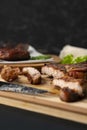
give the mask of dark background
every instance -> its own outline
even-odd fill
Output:
[[[56,55],[65,44],[69,44],[82,47],[87,48],[87,0],[81,0],[83,1],[77,0],[0,0],[0,40],[2,45],[2,41],[6,42],[7,41],[11,41],[16,43],[21,42],[27,42],[34,46],[36,48],[43,51],[43,52],[56,53]]]
[[[27,111],[20,109],[14,108],[14,107],[12,108],[4,105],[0,105],[0,130],[87,130],[87,125],[85,124],[83,124],[71,121],[58,118],[41,114],[32,112],[25,110]]]
[[[11,42],[14,44],[16,44],[20,42],[26,43],[27,42],[32,45],[37,49],[45,53],[51,53],[58,54],[59,52],[65,44],[69,44],[82,47],[87,49],[87,0],[0,0],[0,45],[4,42]],[[48,116],[18,109],[9,107],[2,105],[0,105],[0,129],[12,130],[17,129],[25,130],[27,129],[29,130],[38,129],[63,130],[87,130],[87,125],[70,121],[64,120],[59,118],[55,118]]]

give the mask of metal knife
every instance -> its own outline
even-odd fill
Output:
[[[47,90],[43,90],[35,88],[33,88],[29,86],[30,87],[23,85],[13,83],[0,81],[0,91],[6,91],[13,92],[27,94],[33,95],[37,95],[41,94],[39,95],[44,94],[49,92]]]

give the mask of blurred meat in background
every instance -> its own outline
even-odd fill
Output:
[[[86,15],[87,5],[87,1],[85,0],[81,1],[77,0],[70,1],[72,0],[60,0],[62,1],[56,0],[51,1],[49,0],[22,0],[2,0],[4,1],[0,1],[0,45],[4,44],[2,43],[11,41],[12,45],[16,44],[20,42],[24,43],[28,42],[32,45],[38,50],[44,53],[48,53],[59,54],[60,51],[64,45],[68,44],[78,46],[85,48],[87,48],[86,41],[87,43],[87,19]]]

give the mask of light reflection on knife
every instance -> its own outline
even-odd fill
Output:
[[[43,90],[35,88],[30,87],[23,85],[16,84],[7,82],[0,81],[0,91],[6,91],[13,92],[26,94],[35,95],[39,95],[44,94],[49,92],[47,90]]]

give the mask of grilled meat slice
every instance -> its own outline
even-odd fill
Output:
[[[87,62],[80,62],[82,63],[72,64],[65,64],[65,67],[67,71],[68,72],[72,70],[75,71],[83,72],[87,72]]]
[[[29,53],[25,48],[26,47],[22,47],[24,46],[20,44],[20,45],[15,46],[17,47],[11,48],[13,47],[9,48],[11,47],[6,47],[0,48],[0,59],[3,60],[11,61],[24,60],[28,60],[30,58],[30,54]]]
[[[74,78],[79,79],[79,78],[82,79],[87,79],[87,72],[79,72],[75,70],[71,70],[73,71],[69,71],[68,74],[69,76]]]
[[[59,96],[59,97],[62,101],[69,102],[79,101],[79,100],[84,98],[86,94],[84,93],[83,95],[79,95],[76,91],[73,90],[68,88],[69,87],[67,87],[60,89]]]
[[[18,76],[20,73],[20,69],[17,67],[14,68],[9,66],[4,66],[1,71],[1,77],[5,80],[9,82],[10,82],[18,78]]]
[[[65,76],[65,77],[58,79],[54,79],[53,81],[53,85],[58,87],[59,89],[60,87],[60,98],[65,101],[74,101],[78,100],[83,97],[85,96],[87,87],[87,80],[81,79],[75,79],[71,77]]]
[[[25,75],[28,79],[30,83],[35,84],[40,84],[41,82],[41,76],[40,72],[36,69],[32,67],[25,67],[23,68],[13,67],[5,65],[2,69],[1,72],[1,77],[5,80],[9,82],[10,82],[18,78],[19,75]]]
[[[22,74],[24,74],[28,79],[31,84],[40,84],[41,82],[41,75],[39,71],[35,68],[31,67],[24,67],[22,70]]]
[[[70,65],[72,64],[67,65],[69,64],[55,64],[49,63],[51,64],[47,64],[43,66],[41,70],[42,74],[47,74],[45,75],[52,76],[54,78],[60,78],[65,76],[66,75],[67,75],[74,78],[79,78],[77,79],[82,78],[83,78],[87,79],[87,63],[82,63],[76,64]]]
[[[64,76],[66,72],[64,65],[60,64],[55,64],[49,63],[51,64],[46,64],[42,67],[41,72],[43,74],[45,74],[49,76],[50,77],[56,78],[60,78]]]
[[[65,66],[67,73],[70,77],[76,78],[80,79],[78,78],[82,78],[87,79],[87,62],[82,62],[84,63],[80,63],[71,65],[65,65]]]

